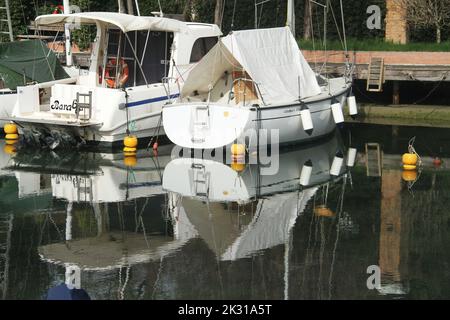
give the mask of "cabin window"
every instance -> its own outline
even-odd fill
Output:
[[[200,38],[195,41],[192,50],[190,59],[190,63],[195,63],[201,60],[214,46],[218,41],[218,37],[203,37],[205,38]]]
[[[127,32],[128,39],[124,34],[117,30],[109,30],[108,53],[108,59],[117,57],[119,52],[120,57],[124,59],[128,66],[129,72],[128,80],[125,85],[125,87],[137,86],[146,84],[145,79],[147,80],[148,84],[159,83],[168,75],[170,64],[171,50],[174,34],[169,32],[141,31]],[[143,74],[138,64],[141,63]],[[135,59],[135,53],[138,59]]]

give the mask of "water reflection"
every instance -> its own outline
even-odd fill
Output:
[[[378,140],[369,132],[352,129],[352,134],[336,135],[310,145],[281,150],[278,175],[263,175],[259,165],[232,165],[207,159],[173,158],[172,146],[160,147],[159,157],[153,157],[144,150],[134,167],[124,163],[122,155],[86,154],[59,154],[22,150],[12,155],[1,153],[0,158],[0,295],[3,299],[87,298],[96,299],[357,299],[450,297],[450,287],[447,280],[449,218],[446,210],[449,198],[446,160],[440,168],[431,167],[430,155],[422,154],[425,166],[411,188],[399,164],[402,153],[395,150],[391,140]],[[381,285],[372,291],[367,286],[368,266],[380,266]],[[409,140],[396,129],[398,143]]]
[[[200,235],[220,260],[236,260],[249,257],[256,252],[282,244],[286,244],[289,240],[290,234],[298,216],[305,210],[306,206],[321,188],[329,188],[329,183],[341,180],[346,168],[341,161],[334,169],[334,175],[330,174],[337,153],[342,153],[343,145],[338,143],[338,136],[334,137],[322,143],[300,149],[286,150],[279,155],[279,172],[275,175],[261,175],[259,165],[248,165],[244,168],[204,159],[181,158],[173,160],[167,165],[163,179],[163,187],[171,196],[177,198],[175,210],[184,211]],[[315,213],[320,216],[336,216],[332,211],[323,204],[314,208]],[[308,184],[303,187],[300,182],[305,162],[310,165]]]

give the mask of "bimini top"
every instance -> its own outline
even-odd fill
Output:
[[[190,72],[182,91],[182,97],[189,96],[194,92],[207,93],[211,85],[214,86],[217,81],[222,78],[225,72],[244,70],[258,85],[262,96],[266,104],[277,104],[283,102],[291,102],[298,101],[299,96],[303,98],[311,97],[321,93],[315,74],[303,56],[295,39],[287,26],[281,28],[259,29],[240,31],[235,31],[220,40],[210,51]]]
[[[59,24],[63,24],[67,23],[72,24],[94,24],[97,22],[101,22],[111,26],[115,26],[125,33],[126,32],[142,30],[162,31],[171,32],[187,32],[188,29],[185,23],[177,20],[165,18],[157,17],[138,16],[126,14],[110,12],[82,12],[84,13],[62,14],[51,14],[38,16],[35,21],[37,25],[45,26]]]

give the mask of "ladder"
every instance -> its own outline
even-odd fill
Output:
[[[90,92],[86,94],[77,92],[76,97],[76,115],[77,119],[84,121],[90,120],[92,115],[92,91],[88,91]]]
[[[367,176],[370,177],[381,177],[382,173],[383,153],[382,155],[381,147],[379,143],[366,143],[365,145],[366,157],[366,168]]]
[[[203,164],[197,164],[193,163],[191,167],[193,173],[194,195],[199,197],[208,198],[209,194],[209,182],[210,178],[209,173],[206,172],[205,167]]]
[[[210,116],[209,111],[209,107],[208,105],[206,106],[199,106],[195,107],[194,113],[193,126],[193,131],[192,139],[191,139],[193,143],[203,143],[205,140],[205,134],[206,132],[209,128]]]
[[[14,40],[13,32],[12,28],[11,15],[10,11],[9,0],[4,0],[3,2],[3,6],[0,6],[0,34],[4,34],[9,36],[9,41],[13,42]],[[7,31],[5,31],[4,26],[5,22],[7,25]],[[0,42],[2,42],[3,37],[0,37]]]
[[[366,90],[370,92],[382,92],[383,90],[384,76],[385,70],[384,62],[384,58],[376,57],[372,57],[369,65],[367,81],[367,86]]]

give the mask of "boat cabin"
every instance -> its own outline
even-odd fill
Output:
[[[95,25],[97,29],[91,59],[91,63],[88,75],[80,77],[79,84],[111,88],[126,88],[165,82],[168,78],[183,79],[190,64],[198,62],[217,42],[221,33],[217,25],[194,23],[187,23],[167,18],[135,16],[121,13],[101,12],[88,12],[86,13],[48,15],[40,16],[35,20],[38,25],[45,26],[66,23],[71,24],[75,29],[81,25]]]

